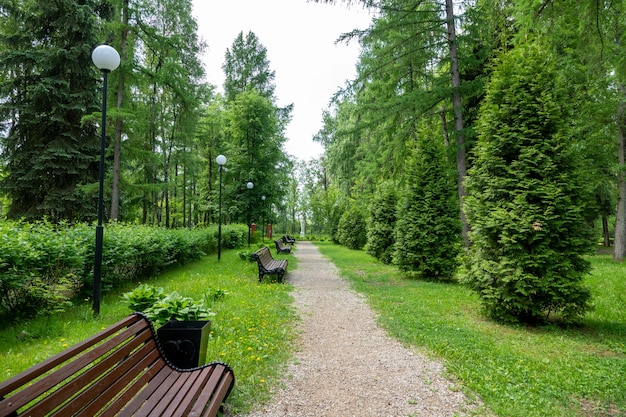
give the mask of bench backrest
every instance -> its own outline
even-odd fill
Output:
[[[142,314],[133,314],[94,336],[81,342],[66,350],[5,381],[0,384],[0,416],[17,415],[16,411],[27,405],[26,410],[21,410],[19,415],[36,415],[57,416],[80,415],[88,416],[101,415],[116,415],[119,410],[137,395],[148,382],[163,368],[170,366],[162,357],[153,327]]]
[[[257,260],[257,262],[260,264],[264,267],[269,266],[270,262],[274,260],[268,247],[267,246],[263,246],[263,247],[259,249],[251,255]]]

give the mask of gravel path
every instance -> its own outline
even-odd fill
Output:
[[[419,353],[409,350],[390,337],[376,325],[374,314],[361,296],[349,288],[348,283],[339,277],[336,267],[321,255],[318,249],[309,242],[299,241],[294,254],[299,260],[298,269],[287,273],[287,281],[295,287],[293,294],[297,311],[302,318],[300,347],[285,377],[284,388],[274,393],[272,402],[247,415],[249,417],[301,417],[316,416],[359,417],[460,416],[475,408],[477,404],[470,402],[462,392],[441,375],[446,371],[441,364]]]

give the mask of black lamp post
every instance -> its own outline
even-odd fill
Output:
[[[264,244],[264,236],[266,232],[266,226],[264,216],[261,217],[263,217],[262,221],[263,225],[262,234],[262,241]],[[263,202],[263,210],[265,210],[265,203],[266,197],[264,194],[261,198]]]
[[[251,197],[249,194],[248,198],[249,198],[248,219],[248,248],[250,248],[251,234]],[[246,185],[248,189],[248,190],[252,190],[254,186],[253,182],[248,182]]]
[[[218,262],[221,258],[221,236],[222,214],[222,174],[225,164],[227,160],[224,155],[219,155],[216,159],[217,164],[219,165],[219,207],[218,230]]]
[[[102,260],[103,236],[103,213],[105,156],[106,144],[105,138],[106,134],[107,82],[108,84],[108,73],[116,69],[120,63],[120,57],[117,51],[113,47],[106,45],[100,45],[93,50],[92,55],[92,62],[103,72],[103,92],[102,109],[101,132],[100,153],[99,176],[98,213],[98,221],[96,229],[96,234],[94,264],[93,312],[97,317],[100,312],[101,288]]]

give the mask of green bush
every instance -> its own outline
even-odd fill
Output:
[[[163,288],[154,286],[147,284],[142,284],[130,292],[124,293],[122,297],[128,305],[130,310],[133,312],[144,312],[165,297],[165,293]]]
[[[362,211],[355,205],[353,205],[343,213],[339,221],[337,231],[337,239],[339,243],[349,248],[358,250],[363,248],[367,240],[367,235],[365,217]]]
[[[444,144],[424,133],[418,139],[418,149],[414,162],[410,164],[407,186],[400,205],[396,227],[396,250],[395,261],[401,271],[416,275],[423,279],[450,280],[454,277],[458,266],[457,259],[461,245],[461,230],[459,218],[459,207],[457,203],[453,177],[446,161]]]
[[[131,311],[136,312],[143,312],[151,321],[155,327],[160,327],[169,320],[188,321],[201,320],[205,320],[214,315],[210,308],[205,301],[197,301],[189,297],[185,297],[175,291],[170,293],[165,293],[163,288],[142,284],[130,292],[123,294],[123,297],[128,304]],[[205,294],[205,299],[214,302],[222,298],[226,293],[222,291],[215,291]]]
[[[93,287],[93,275],[95,227],[87,224],[65,225],[53,225],[46,222],[29,223],[6,221],[0,223],[0,318],[13,320],[61,311],[70,305],[73,298],[91,296]],[[172,265],[185,263],[198,259],[205,254],[214,253],[217,247],[217,227],[188,229],[168,229],[148,226],[113,223],[104,226],[102,273],[101,279],[103,294],[124,284],[153,276]],[[223,238],[224,248],[242,247],[247,236],[247,227],[243,225],[223,226]]]
[[[0,222],[0,317],[16,319],[61,311],[70,304],[70,300],[80,286],[80,276],[84,269],[85,255],[87,251],[83,244],[84,238],[79,230],[70,229],[62,225],[56,227],[46,222],[29,223],[19,222]]]
[[[394,247],[395,239],[394,232],[396,221],[396,211],[397,199],[395,186],[385,183],[378,187],[378,191],[373,198],[370,209],[371,217],[367,227],[367,240],[366,249],[367,253],[386,264],[390,264],[393,260]]]

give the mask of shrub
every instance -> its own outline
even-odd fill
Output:
[[[337,239],[339,243],[351,249],[362,249],[367,241],[365,216],[361,210],[353,204],[350,208],[343,213],[339,221],[337,231]]]
[[[445,158],[445,150],[441,142],[428,135],[428,131],[425,127],[418,139],[417,155],[408,172],[407,188],[401,202],[396,225],[396,251],[395,261],[401,271],[412,273],[423,279],[449,280],[453,278],[458,266],[457,259],[461,243],[459,212],[454,185],[454,180]]]
[[[130,292],[124,293],[122,297],[128,304],[130,310],[134,312],[144,312],[165,297],[165,293],[163,288],[154,286],[147,284],[142,284]]]
[[[370,209],[371,219],[367,227],[367,240],[366,249],[367,253],[386,264],[390,264],[393,260],[394,246],[395,239],[394,232],[396,221],[396,212],[397,198],[395,190],[395,186],[388,184],[382,184],[373,198]]]
[[[155,327],[160,327],[169,320],[189,321],[196,320],[206,320],[213,315],[211,309],[207,304],[208,300],[211,304],[225,296],[225,291],[217,289],[206,293],[203,301],[196,301],[189,297],[185,297],[181,295],[176,291],[166,294],[162,287],[156,287],[146,284],[142,284],[130,292],[123,294],[123,297],[133,312],[143,312],[152,322]]]

